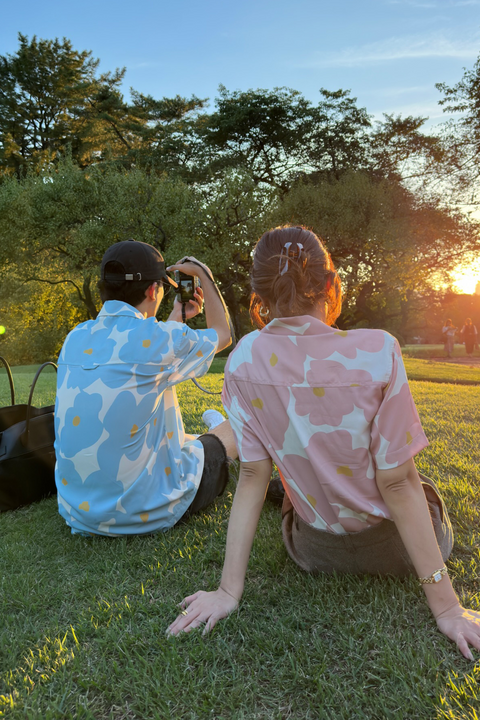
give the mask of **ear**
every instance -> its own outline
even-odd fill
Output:
[[[156,299],[156,293],[158,286],[158,285],[156,282],[152,283],[145,292],[146,299],[147,298],[152,301]]]
[[[325,278],[325,289],[328,293],[335,281],[336,276],[336,272],[332,271],[330,271],[326,273]]]

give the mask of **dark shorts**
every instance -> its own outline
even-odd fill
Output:
[[[226,450],[220,439],[215,434],[208,433],[198,437],[204,448],[204,466],[199,488],[191,505],[178,522],[181,522],[187,519],[192,515],[201,511],[208,507],[219,496],[223,494],[229,478],[229,468]]]
[[[384,520],[378,524],[363,531],[341,535],[316,529],[307,524],[299,517],[286,496],[283,507],[283,516],[282,529],[284,542],[290,556],[302,569],[311,572],[393,575],[403,577],[417,574],[393,520]],[[424,475],[419,474],[428,505],[437,542],[444,562],[449,556],[453,546],[453,531],[446,507],[435,483]]]

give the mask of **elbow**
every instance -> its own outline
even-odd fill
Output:
[[[384,499],[389,498],[399,499],[409,497],[418,490],[420,483],[416,469],[413,461],[409,461],[398,467],[387,470],[377,470],[376,475],[376,480],[378,488]]]
[[[246,483],[263,483],[267,486],[270,479],[272,464],[271,458],[268,458],[258,461],[247,462],[241,461],[240,466],[240,479]]]
[[[218,343],[216,352],[218,353],[227,348],[232,344],[232,340],[230,332],[225,333],[217,332],[218,338]]]
[[[409,493],[411,486],[408,476],[391,478],[379,482],[377,478],[377,484],[382,495],[387,496],[397,497],[405,495]]]

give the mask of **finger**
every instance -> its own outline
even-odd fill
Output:
[[[175,633],[183,628],[191,620],[188,617],[188,611],[184,611],[178,615],[174,622],[169,626],[167,632],[173,632]],[[187,612],[187,614],[183,613]]]
[[[205,635],[209,633],[214,627],[217,623],[220,618],[219,616],[214,616],[212,615],[208,620],[205,625],[202,635]]]
[[[188,633],[189,632],[203,625],[203,621],[199,618],[195,618],[187,627],[184,628],[184,632]]]
[[[188,301],[192,308],[196,310],[200,307],[201,303],[201,299],[199,298],[194,297]]]
[[[176,620],[167,628],[166,633],[166,635],[169,636],[173,635],[175,636],[183,629],[181,623],[182,616],[181,615],[176,618]]]
[[[190,265],[187,263],[183,263],[180,261],[166,268],[166,270],[170,272],[173,271],[178,270],[185,273],[186,274],[193,274],[195,267],[196,266]]]
[[[179,605],[183,608],[184,608],[191,604],[194,600],[198,599],[205,592],[203,591],[197,591],[197,592],[189,596],[187,596],[183,599]]]
[[[467,635],[468,634],[465,634],[465,638],[467,642],[468,643],[474,648],[479,651],[480,651],[480,634],[479,636],[476,632],[472,632]]]
[[[167,629],[167,634],[177,635],[182,632],[190,632],[190,630],[195,629],[203,624],[208,617],[208,613],[197,610],[195,614],[188,614],[188,617],[181,614],[171,626]]]
[[[460,651],[464,656],[466,658],[472,661],[474,659],[467,642],[463,634],[464,633],[459,633],[457,637],[457,645]]]
[[[198,612],[196,613],[188,611],[186,616],[182,613],[178,616],[174,622],[168,627],[167,631],[167,635],[171,634],[176,635],[181,632],[186,630],[186,628],[196,621],[198,616]]]

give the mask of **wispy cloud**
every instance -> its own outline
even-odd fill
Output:
[[[416,86],[400,87],[386,87],[370,89],[369,94],[371,96],[391,97],[392,98],[399,97],[405,95],[415,95],[424,94],[431,91],[432,89],[431,85],[414,85]]]
[[[456,58],[469,59],[477,57],[479,49],[479,40],[478,36],[469,40],[456,41],[448,39],[443,34],[437,33],[427,37],[421,36],[392,37],[381,41],[360,46],[346,48],[338,52],[327,54],[317,52],[300,65],[305,68],[336,67],[356,67],[390,61],[429,58]]]

